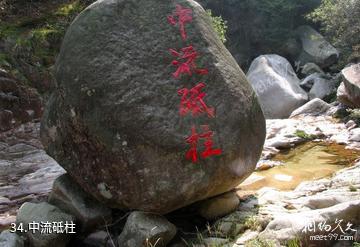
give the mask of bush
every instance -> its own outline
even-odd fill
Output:
[[[227,21],[223,20],[221,16],[215,16],[213,15],[211,10],[210,9],[206,10],[206,11],[209,17],[211,18],[213,27],[217,33],[221,41],[224,43],[226,42],[226,41]]]
[[[360,0],[322,0],[322,4],[306,17],[316,23],[320,24],[327,37],[331,39],[335,46],[341,49],[343,55],[347,60],[352,59],[359,59],[360,55],[359,53],[360,39]]]

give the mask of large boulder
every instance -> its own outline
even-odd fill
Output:
[[[182,5],[193,10],[193,22],[186,25],[187,39],[201,56],[197,61],[200,66],[209,70],[207,75],[184,76],[183,80],[177,80],[172,75],[175,68],[171,63],[174,58],[168,49],[185,47],[177,27],[169,25],[167,18],[175,9],[175,1],[162,1],[148,0],[134,1],[110,0],[96,2],[83,11],[70,26],[64,39],[55,70],[58,87],[52,95],[44,114],[41,131],[41,138],[46,150],[86,192],[110,206],[122,209],[135,209],[149,212],[166,213],[197,201],[229,191],[237,185],[253,171],[261,152],[265,136],[265,122],[257,97],[240,68],[212,29],[211,21],[202,7],[192,0],[181,1]],[[215,108],[216,118],[210,118],[204,114],[195,117],[189,116],[182,117],[179,113],[180,97],[176,94],[181,87],[192,87],[201,80],[206,83],[204,103]],[[195,164],[185,158],[185,154],[190,149],[185,139],[191,134],[191,128],[194,124],[200,134],[202,124],[208,124],[213,132],[213,148],[221,148],[223,154],[202,159]],[[205,149],[201,140],[197,147],[199,152]]]
[[[289,62],[284,58],[274,54],[270,55],[263,55],[255,59],[252,63],[247,74],[248,79],[252,85],[258,96],[262,108],[267,119],[286,118],[296,109],[307,102],[308,97],[305,91],[299,86],[300,82]]]
[[[310,62],[314,63],[318,65],[322,68],[325,68],[333,64],[337,61],[339,57],[339,53],[336,48],[333,47],[329,42],[325,40],[325,38],[310,26],[300,26],[297,30],[298,37],[301,41],[302,45],[302,50],[298,58],[302,65]]]
[[[360,108],[360,62],[359,64],[355,64],[350,66],[343,69],[341,73],[343,78],[343,82],[342,83],[338,89],[337,96],[339,101],[344,104],[353,107]]]

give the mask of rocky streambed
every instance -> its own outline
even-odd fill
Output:
[[[310,114],[303,114],[296,117],[280,120],[267,120],[267,136],[262,156],[255,172],[236,188],[236,196],[241,200],[235,199],[235,208],[232,194],[218,203],[205,203],[201,214],[209,220],[208,227],[204,229],[207,220],[189,221],[193,228],[199,230],[183,236],[189,243],[196,242],[202,246],[240,246],[261,243],[261,238],[270,239],[273,245],[285,245],[292,241],[299,241],[305,237],[302,231],[308,222],[322,223],[326,221],[333,226],[337,219],[342,219],[344,229],[349,222],[354,226],[359,226],[360,199],[360,163],[358,159],[360,153],[359,130],[353,122],[343,123],[325,114],[314,116]],[[45,153],[39,141],[39,123],[30,123],[1,134],[0,167],[0,223],[2,229],[8,228],[11,223],[15,221],[18,208],[25,202],[33,202],[46,201],[54,180],[65,172],[56,162]],[[341,241],[338,246],[351,246],[349,241]],[[183,222],[188,216],[180,214]],[[185,243],[179,238],[177,244]],[[354,234],[358,229],[353,229],[350,233]],[[334,242],[329,241],[329,246],[333,246]]]

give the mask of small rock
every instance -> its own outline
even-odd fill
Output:
[[[199,204],[199,214],[203,217],[209,220],[211,220],[228,214],[236,210],[240,202],[238,197],[235,192],[229,192],[224,194],[208,199],[204,201]]]
[[[348,130],[352,130],[352,129],[356,128],[357,124],[354,122],[356,121],[350,120],[345,124],[345,126]]]
[[[123,231],[118,238],[118,242],[119,246],[127,247],[156,246],[166,246],[173,238],[176,234],[177,230],[175,226],[163,217],[159,215],[148,213],[136,211],[130,214],[127,220]]]
[[[302,68],[301,73],[307,76],[312,74],[315,73],[325,74],[323,70],[317,65],[314,63],[306,63]]]
[[[290,118],[292,118],[301,115],[305,115],[318,116],[327,112],[331,107],[331,105],[318,98],[315,98],[304,105],[300,107],[291,113]]]
[[[61,233],[53,232],[52,229],[47,233],[42,233],[41,230],[45,228],[33,231],[29,231],[29,224],[32,222],[38,223],[45,222],[62,222],[63,227],[62,230],[65,230],[65,224],[74,222],[75,218],[71,215],[67,214],[63,212],[58,208],[52,205],[45,202],[39,203],[38,204],[25,202],[20,208],[18,212],[16,223],[18,225],[22,222],[24,229],[28,231],[25,233],[28,238],[31,245],[38,247],[65,247],[70,240],[73,234],[69,232],[76,232],[77,230],[75,225],[75,229],[67,228],[68,233]]]
[[[356,129],[352,129],[350,132],[349,140],[351,141],[355,141],[360,142],[360,128],[354,128]]]
[[[255,231],[250,231],[250,230],[245,232],[235,241],[236,245],[245,245],[245,243],[257,237],[259,233]]]
[[[105,206],[100,202],[97,201],[90,196],[77,184],[72,180],[68,174],[64,174],[55,180],[53,186],[52,191],[49,197],[49,203],[53,204],[65,212],[75,216],[81,228],[81,231],[86,232],[97,229],[96,227],[104,225],[111,222],[111,210]]]
[[[12,233],[8,230],[4,230],[6,231],[1,232],[0,237],[0,246],[3,247],[23,247],[24,245],[24,241],[20,236],[15,233]]]

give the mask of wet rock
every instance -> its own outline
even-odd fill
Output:
[[[314,63],[307,63],[303,65],[301,72],[302,74],[308,76],[315,73],[325,74],[323,70],[317,65]]]
[[[182,1],[183,5],[192,9],[194,21],[186,26],[188,40],[201,55],[197,62],[209,70],[209,75],[186,77],[184,87],[193,87],[201,78],[206,84],[206,103],[210,106],[215,106],[216,118],[210,118],[205,114],[200,114],[195,123],[200,133],[200,124],[208,124],[214,133],[213,145],[223,150],[222,155],[202,159],[195,165],[184,157],[190,146],[184,140],[190,133],[195,120],[191,116],[181,117],[179,113],[180,98],[177,93],[181,83],[171,75],[176,69],[171,63],[174,58],[168,49],[183,47],[179,29],[169,24],[165,18],[176,9],[173,1],[101,1],[89,6],[72,24],[66,34],[55,68],[58,85],[48,104],[42,123],[42,141],[48,154],[55,158],[84,190],[109,206],[124,209],[133,209],[164,214],[195,202],[229,191],[252,172],[260,155],[265,135],[265,122],[255,94],[242,71],[218,38],[205,11],[193,0]],[[199,152],[203,150],[203,144],[199,143]]]
[[[290,118],[297,117],[295,116],[303,115],[318,116],[326,113],[331,107],[331,105],[318,98],[315,98],[304,105],[300,107],[291,113]]]
[[[286,118],[290,115],[292,111],[304,104],[308,98],[306,92],[299,86],[300,82],[289,62],[284,58],[277,55],[262,55],[254,60],[251,65],[247,74],[249,80],[257,94],[266,119]]]
[[[298,59],[303,64],[311,62],[316,64],[320,66],[321,68],[325,68],[333,64],[337,61],[339,57],[339,53],[330,43],[325,40],[323,36],[319,34],[319,33],[309,26],[302,26],[297,29],[298,36],[301,40],[302,44],[302,51]]]
[[[205,201],[200,203],[199,208],[199,214],[203,217],[209,220],[211,220],[228,214],[236,210],[240,202],[238,197],[235,192],[228,192],[228,193],[208,199]]]
[[[337,97],[340,102],[351,107],[360,107],[360,64],[354,64],[342,70],[343,81],[338,89],[337,93]]]
[[[92,231],[96,229],[97,227],[105,225],[111,222],[111,210],[99,202],[94,199],[82,190],[82,188],[78,185],[70,178],[68,174],[64,174],[55,180],[53,186],[52,191],[49,197],[49,203],[56,206],[62,210],[67,213],[75,216],[79,225],[78,229],[84,232]]]
[[[118,238],[118,244],[125,247],[158,246],[166,246],[173,238],[176,234],[177,230],[175,226],[168,221],[163,217],[158,215],[136,211],[130,214],[127,220],[123,231]]]
[[[6,231],[1,232],[0,237],[0,246],[5,247],[24,247],[24,241],[20,236],[15,233],[12,233],[8,230],[4,230]]]
[[[74,235],[69,232],[77,232],[76,225],[74,230],[70,229],[66,230],[70,233],[66,234],[65,229],[66,222],[74,222],[75,218],[71,215],[65,213],[56,207],[45,202],[37,204],[33,203],[24,203],[19,209],[16,222],[17,224],[22,223],[27,232],[25,233],[29,241],[32,246],[41,247],[65,247],[70,240],[72,235]],[[49,232],[41,232],[41,230],[29,231],[29,223],[34,222],[39,223],[44,222],[62,222],[62,229],[64,233],[60,233],[54,232],[51,227]]]

